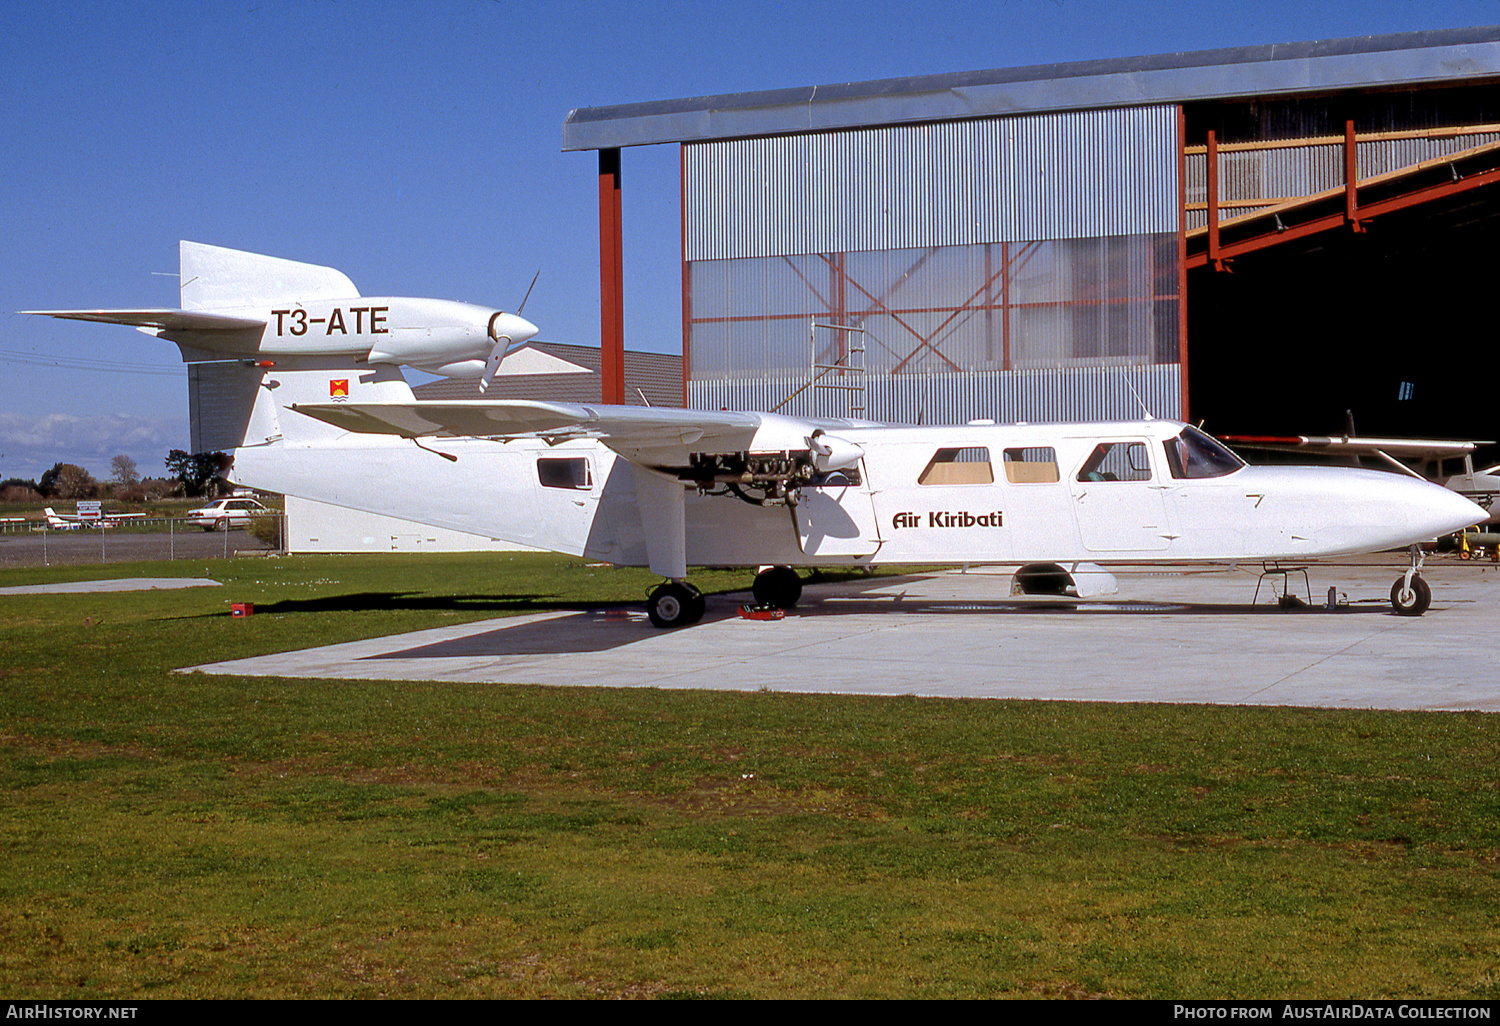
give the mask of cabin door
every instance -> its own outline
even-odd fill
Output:
[[[1159,466],[1153,466],[1147,441],[1130,439],[1100,442],[1070,482],[1074,510],[1082,544],[1091,552],[1144,552],[1167,549],[1170,537]]]

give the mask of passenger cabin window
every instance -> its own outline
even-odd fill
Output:
[[[966,447],[962,448],[947,448],[938,450],[919,477],[919,485],[991,484],[994,480],[988,447]]]
[[[1007,481],[1011,483],[1054,483],[1060,479],[1055,449],[1050,446],[1003,449],[1003,463]]]
[[[1108,442],[1099,444],[1082,467],[1077,479],[1082,482],[1146,481],[1151,479],[1151,474],[1146,444],[1138,442]]]
[[[590,469],[586,457],[570,457],[564,458],[542,457],[537,460],[539,482],[543,487],[580,490],[589,490],[592,485]]]
[[[1233,473],[1245,465],[1241,459],[1216,439],[1189,425],[1177,436],[1164,442],[1166,460],[1172,477],[1178,479],[1196,479],[1220,477]]]

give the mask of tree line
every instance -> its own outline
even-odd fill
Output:
[[[37,479],[10,478],[0,482],[0,501],[26,501],[36,498],[66,500],[109,498],[122,501],[141,501],[179,495],[190,497],[210,497],[227,491],[229,486],[223,475],[228,466],[228,458],[221,452],[191,454],[174,448],[164,459],[168,477],[141,478],[136,460],[121,453],[111,459],[112,476],[109,481],[100,482],[86,469],[71,463],[57,463]]]

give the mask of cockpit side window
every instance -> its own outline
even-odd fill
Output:
[[[1245,466],[1245,462],[1217,440],[1195,428],[1188,426],[1178,435],[1163,442],[1168,467],[1174,479],[1203,479],[1227,476]]]
[[[1139,442],[1105,442],[1098,445],[1080,470],[1077,481],[1084,482],[1150,481],[1151,473],[1146,444]]]

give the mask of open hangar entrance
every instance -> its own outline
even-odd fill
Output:
[[[1203,418],[1213,433],[1262,434],[1341,434],[1346,430],[1345,411],[1351,411],[1360,434],[1494,439],[1500,431],[1497,413],[1496,233],[1500,228],[1500,187],[1449,210],[1397,214],[1359,235],[1337,232],[1237,259],[1230,274],[1199,267],[1188,272],[1188,386],[1194,419]]]
[[[1194,418],[1204,418],[1209,431],[1245,434],[1339,434],[1345,432],[1345,411],[1351,411],[1360,433],[1494,439],[1500,430],[1497,402],[1497,268],[1495,238],[1500,229],[1500,186],[1470,196],[1384,218],[1361,233],[1339,230],[1235,259],[1228,274],[1205,266],[1188,271],[1188,378]]]
[[[1500,114],[1493,85],[1298,100],[1268,114],[1267,104],[1219,105],[1207,114],[1188,109],[1188,161],[1197,155],[1192,136],[1218,142],[1228,124],[1252,111],[1262,123],[1316,120],[1319,124],[1276,142],[1245,142],[1202,157],[1219,165],[1218,195],[1209,197],[1204,174],[1202,203],[1188,203],[1186,282],[1188,339],[1186,370],[1192,417],[1217,434],[1342,434],[1348,430],[1347,410],[1361,435],[1496,439],[1500,434],[1495,402],[1495,241],[1500,228]],[[1337,182],[1303,197],[1276,198],[1274,162],[1278,153],[1304,174],[1322,164]],[[1218,207],[1217,231],[1209,230],[1209,206]],[[1239,198],[1225,201],[1224,190],[1238,190]]]

